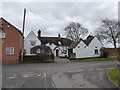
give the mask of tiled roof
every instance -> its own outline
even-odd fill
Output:
[[[82,41],[88,46],[93,39],[94,37],[90,35],[85,39],[87,40],[82,40],[82,39],[78,42],[72,42],[69,48],[70,49],[72,49],[76,47],[80,42],[81,41]]]
[[[70,45],[73,41],[70,40],[70,39],[59,37],[41,37],[41,41],[42,45],[49,43],[53,43],[58,46],[70,46]],[[60,41],[61,44],[59,44]]]
[[[83,40],[84,43],[88,46],[92,40],[93,40],[94,36],[89,35],[86,40]]]
[[[79,43],[80,42],[72,42],[69,48],[70,49],[72,49],[76,47]]]

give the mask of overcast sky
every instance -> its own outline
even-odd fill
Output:
[[[88,28],[89,32],[89,33],[93,33],[97,26],[99,26],[101,20],[106,18],[111,19],[117,19],[118,15],[118,3],[116,2],[35,2],[37,3],[29,2],[4,2],[6,3],[2,3],[2,11],[0,14],[1,18],[2,17],[21,30],[23,30],[22,29],[23,9],[26,8],[27,10],[25,32],[25,37],[30,31],[34,31],[37,35],[37,31],[40,29],[42,32],[42,36],[53,36],[53,37],[58,35],[58,33],[62,33],[61,34],[64,38],[65,36],[64,28],[71,22],[78,22],[84,26],[84,27]]]

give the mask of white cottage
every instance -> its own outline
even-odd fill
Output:
[[[31,48],[35,47],[33,46],[41,45],[41,42],[37,37],[33,31],[31,31],[24,40],[24,48],[26,51],[26,55],[31,55]]]
[[[66,53],[67,57],[68,55],[68,48],[72,42],[72,41],[66,38],[61,37],[59,33],[58,36],[59,37],[42,37],[40,38],[42,45],[45,45],[51,47],[52,51],[54,54],[54,56],[58,57],[61,56],[62,53]]]
[[[64,52],[66,52],[67,56],[68,54],[67,50],[70,45],[72,42],[72,41],[66,38],[61,37],[59,33],[58,36],[59,37],[41,37],[41,32],[39,29],[38,34],[38,35],[37,37],[33,31],[31,31],[25,39],[24,42],[24,47],[26,51],[26,55],[31,55],[32,53],[31,54],[31,49],[36,46],[41,45],[49,46],[54,54],[54,56],[60,57],[59,56]]]
[[[96,57],[100,57],[100,50],[103,46],[101,42],[95,37],[91,36],[88,36],[86,40],[80,40],[80,42],[74,42],[70,45],[69,50],[70,48],[69,52],[71,50],[70,54],[71,53],[74,53],[75,54],[75,58],[85,58]]]

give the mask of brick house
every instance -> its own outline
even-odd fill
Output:
[[[1,18],[0,19],[0,51],[1,49],[0,54],[0,63],[19,63],[20,51],[21,53],[22,46],[23,36],[20,30],[18,29],[7,21],[5,19]]]

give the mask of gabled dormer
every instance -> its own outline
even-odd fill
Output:
[[[97,37],[94,37],[91,42],[90,41],[89,47],[98,47],[96,46],[101,47],[104,45],[98,40],[98,38]]]

